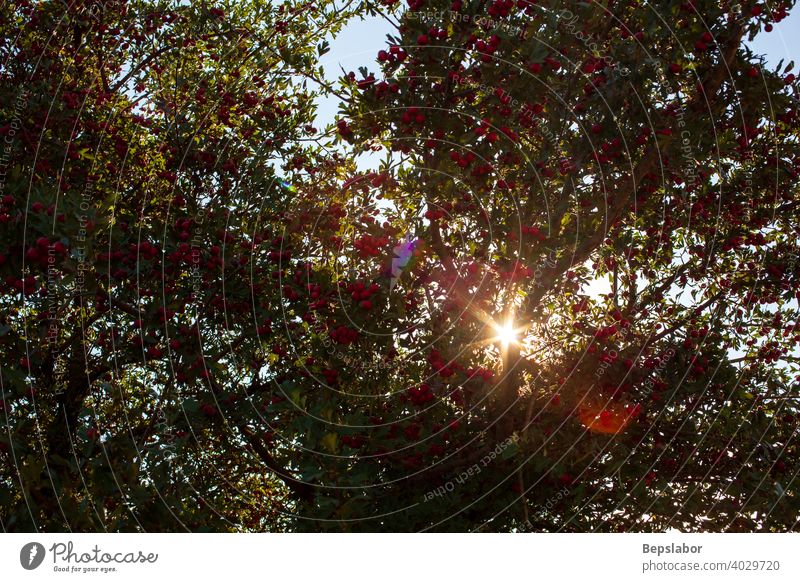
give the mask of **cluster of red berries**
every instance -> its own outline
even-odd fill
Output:
[[[289,301],[295,301],[301,298],[301,294],[290,285],[286,284],[282,288],[282,293],[285,298]]]
[[[15,203],[15,198],[10,195],[4,195],[0,201],[0,224],[9,222],[11,219],[10,214]],[[43,204],[36,202],[39,206],[43,208]],[[0,135],[3,133],[0,129]]]
[[[481,367],[477,367],[475,368],[470,368],[466,370],[466,374],[468,378],[473,379],[477,379],[483,382],[487,383],[491,382],[494,375],[494,371]]]
[[[337,123],[337,129],[339,134],[345,139],[351,137],[353,133],[349,126],[347,121],[341,118]]]
[[[712,48],[715,41],[714,36],[709,32],[707,31],[702,33],[699,39],[695,43],[695,49],[699,52],[704,52]]]
[[[569,158],[564,157],[564,158],[559,159],[559,171],[562,176],[569,174],[575,170],[575,165],[573,160]]]
[[[355,343],[359,337],[358,331],[345,326],[340,326],[333,329],[330,333],[331,339],[335,342],[342,345],[349,345]]]
[[[418,440],[420,436],[422,431],[422,427],[419,423],[413,422],[403,430],[405,438],[410,441],[414,441]]]
[[[594,152],[594,157],[598,163],[606,163],[613,159],[618,159],[623,156],[622,145],[622,140],[619,138],[613,138],[612,140],[601,143],[599,152]]]
[[[365,436],[355,435],[341,435],[338,440],[345,446],[355,449],[359,449],[365,445],[366,441]]]
[[[401,62],[405,61],[407,57],[407,52],[399,46],[392,45],[388,52],[384,50],[379,51],[378,56],[379,62],[393,63],[394,62]]]
[[[445,40],[447,37],[447,31],[444,29],[433,27],[431,27],[426,34],[420,34],[417,38],[417,44],[423,46],[428,44],[432,41],[439,40]]]
[[[582,298],[581,300],[571,306],[571,310],[573,314],[577,314],[583,312],[589,311],[589,302],[587,298]]]
[[[377,99],[382,99],[389,93],[398,93],[400,90],[400,85],[394,82],[381,81],[375,85],[375,95]]]
[[[108,264],[108,266],[117,265],[110,273],[113,278],[118,279],[125,279],[128,275],[127,268],[137,265],[142,261],[148,260],[152,261],[160,255],[159,248],[146,241],[139,243],[131,243],[128,247],[127,252],[120,250],[109,252],[99,253],[97,257],[99,262]],[[180,243],[185,245],[185,256],[180,247],[170,255],[171,262],[178,262],[179,260],[188,259],[191,250],[188,244]]]
[[[273,250],[268,252],[268,258],[271,262],[278,263],[284,263],[288,262],[291,257],[291,251],[288,250],[280,251]]]
[[[329,386],[335,386],[338,382],[339,372],[334,369],[323,369],[322,374],[325,378],[326,384]]]
[[[542,241],[546,240],[547,236],[536,226],[522,226],[521,229],[522,234],[530,237],[537,240]]]
[[[202,414],[209,418],[215,417],[218,413],[217,408],[213,405],[208,403],[204,403],[200,405],[199,409]]]
[[[497,271],[498,276],[502,281],[511,282],[520,281],[529,278],[534,275],[534,270],[518,261],[514,261],[510,266],[498,268]]]
[[[439,209],[429,209],[424,213],[424,217],[429,220],[434,221],[440,220],[446,216],[446,211]]]
[[[492,59],[491,55],[492,55],[498,50],[501,40],[497,35],[491,35],[487,42],[479,39],[474,35],[471,35],[466,43],[467,47],[474,46],[475,50],[480,54],[480,60],[483,62],[490,62]]]
[[[609,338],[613,336],[618,332],[618,327],[614,324],[598,328],[593,337],[598,340],[604,340]]]
[[[439,375],[446,378],[452,376],[459,365],[455,362],[446,363],[438,350],[434,349],[428,357],[428,361],[434,371]]]
[[[433,401],[435,397],[429,385],[424,383],[417,386],[408,387],[407,391],[408,397],[414,405],[422,406],[429,402]]]
[[[473,152],[469,151],[464,154],[463,155],[456,151],[451,151],[449,155],[451,160],[457,164],[460,168],[465,169],[471,165],[476,158],[476,156]]]
[[[368,285],[362,281],[357,281],[346,286],[346,290],[350,293],[352,299],[358,302],[358,305],[363,309],[368,310],[373,307],[372,296],[378,293],[382,287],[376,283],[372,283]]]
[[[47,237],[39,237],[36,241],[35,245],[30,247],[26,250],[25,257],[26,261],[32,263],[37,263],[43,265],[47,265],[48,261],[48,256],[51,251],[60,257],[66,254],[66,247],[62,242],[58,241],[51,243]]]
[[[414,106],[410,106],[404,110],[400,118],[401,123],[407,125],[415,124],[420,125],[424,124],[426,118],[424,113]]]
[[[355,240],[354,245],[355,248],[358,252],[360,257],[365,258],[379,256],[382,254],[383,250],[389,242],[389,237],[380,237],[367,234]]]
[[[488,14],[495,19],[506,17],[510,14],[515,5],[519,8],[525,7],[533,2],[521,2],[518,0],[494,0],[488,9]]]
[[[361,80],[357,81],[357,87],[361,90],[365,90],[371,86],[375,84],[376,80],[373,74],[369,74],[368,76]]]

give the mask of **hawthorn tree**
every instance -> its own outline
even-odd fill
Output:
[[[247,395],[236,387],[246,371],[259,367],[273,319],[280,321],[280,292],[272,276],[275,257],[270,245],[289,195],[275,179],[311,167],[302,154],[314,137],[314,93],[301,80],[319,78],[318,55],[326,50],[326,41],[355,11],[350,7],[292,2],[187,3],[170,1],[54,2],[18,2],[2,13],[2,130],[6,141],[0,221],[2,411],[0,514],[4,530],[214,530],[283,527],[290,491],[298,485],[268,468],[272,461],[263,428],[251,433]],[[219,413],[226,405],[243,409],[236,421]]]
[[[2,22],[3,132],[14,133],[2,195],[2,412],[2,525],[7,530],[601,531],[788,531],[798,521],[798,170],[797,89],[792,64],[772,70],[745,43],[786,16],[793,3],[640,2],[414,1],[346,6],[306,3],[213,5],[148,2],[104,5],[19,4]],[[314,61],[345,20],[378,12],[398,25],[374,64],[329,85]],[[313,127],[316,91],[341,99],[341,116],[324,132]],[[365,154],[382,159],[371,171],[358,168]]]

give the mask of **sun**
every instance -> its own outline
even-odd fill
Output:
[[[496,339],[500,341],[503,347],[506,347],[511,344],[517,342],[519,336],[518,331],[514,327],[511,321],[508,321],[501,325],[495,325]]]

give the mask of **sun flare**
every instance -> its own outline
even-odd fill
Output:
[[[514,329],[512,322],[509,321],[502,325],[495,326],[496,332],[496,337],[501,343],[505,347],[512,343],[517,343],[519,336],[518,330]]]

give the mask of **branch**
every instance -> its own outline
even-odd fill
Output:
[[[250,428],[243,426],[239,427],[248,443],[252,449],[261,460],[270,470],[274,474],[286,485],[299,500],[310,502],[314,500],[314,488],[308,483],[299,480],[277,462],[269,451]]]

